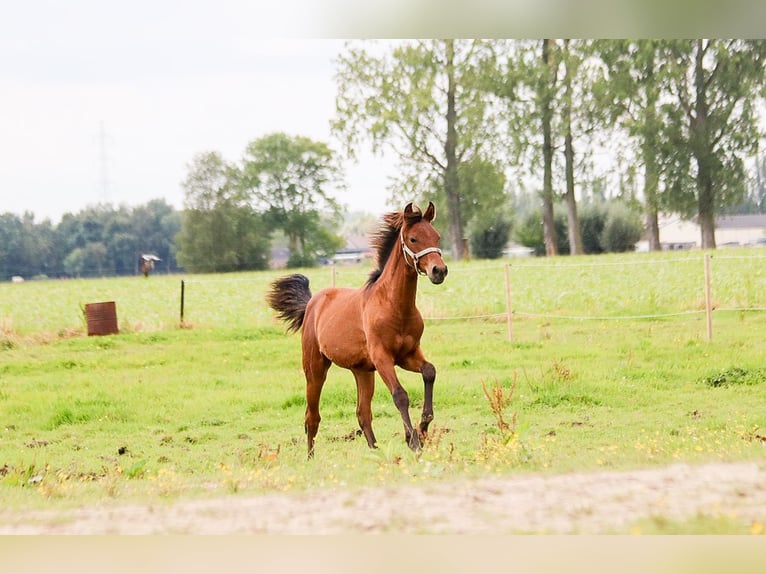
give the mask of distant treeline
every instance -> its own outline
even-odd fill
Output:
[[[27,212],[20,216],[12,213],[0,213],[0,281],[6,281],[17,275],[25,279],[80,277],[99,277],[140,274],[139,258],[143,254],[152,254],[162,259],[155,265],[155,272],[178,272],[174,240],[181,227],[181,213],[163,200],[157,199],[136,207],[101,205],[89,207],[77,213],[66,213],[58,224],[53,224],[50,220],[36,221],[34,214]]]

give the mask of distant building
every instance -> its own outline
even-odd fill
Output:
[[[731,244],[748,245],[761,244],[766,237],[766,214],[750,214],[746,215],[724,216],[716,219],[716,243],[720,246]]]
[[[534,248],[524,246],[514,242],[508,242],[506,246],[503,251],[503,256],[509,258],[527,257],[531,257],[534,253]]]
[[[337,250],[327,263],[334,264],[354,264],[361,263],[366,259],[372,258],[374,254],[371,248],[367,237],[360,235],[353,235],[346,238],[346,243],[344,247]]]
[[[715,234],[717,247],[730,247],[761,244],[766,240],[766,214],[751,214],[749,215],[737,215],[721,216],[717,218],[715,223],[716,227]],[[701,246],[701,230],[696,220],[683,220],[677,216],[661,216],[659,220],[660,234],[660,240],[663,250],[671,250],[697,248]]]
[[[356,264],[361,263],[375,256],[370,246],[368,238],[360,235],[347,237],[344,247],[339,249],[329,258],[322,258],[319,263],[328,265],[333,264]],[[290,250],[285,247],[275,247],[271,249],[269,264],[272,269],[286,268],[290,255]]]

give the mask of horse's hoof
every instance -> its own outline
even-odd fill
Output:
[[[414,432],[406,436],[406,441],[410,449],[415,452],[420,452],[422,448],[420,438],[418,432]]]

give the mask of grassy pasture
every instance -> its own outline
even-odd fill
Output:
[[[306,462],[299,336],[287,335],[264,303],[265,288],[278,272],[186,277],[186,326],[179,329],[180,276],[35,282],[0,285],[0,496],[6,508],[65,506],[106,501],[163,500],[179,497],[374,485],[514,473],[636,468],[673,462],[762,459],[766,440],[766,313],[766,261],[761,250],[718,251],[712,259],[714,341],[706,340],[703,254],[697,252],[522,260],[510,262],[514,341],[506,340],[504,263],[480,261],[455,264],[441,287],[420,282],[419,305],[427,321],[423,347],[438,371],[431,439],[419,459],[405,447],[399,416],[380,380],[373,406],[379,449],[370,452],[363,438],[355,436],[355,386],[349,372],[332,368],[324,391],[316,460]],[[120,336],[86,337],[82,305],[104,300],[116,300]],[[366,267],[340,267],[335,276],[336,285],[360,286],[367,274]],[[402,372],[401,378],[410,395],[415,420],[423,400],[420,377]],[[333,281],[330,269],[305,270],[315,291]],[[492,407],[485,391],[506,402]]]

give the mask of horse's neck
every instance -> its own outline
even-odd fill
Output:
[[[402,309],[415,308],[418,275],[405,261],[403,253],[400,251],[391,256],[379,279],[376,288],[386,292],[391,301],[395,303],[398,309]]]

